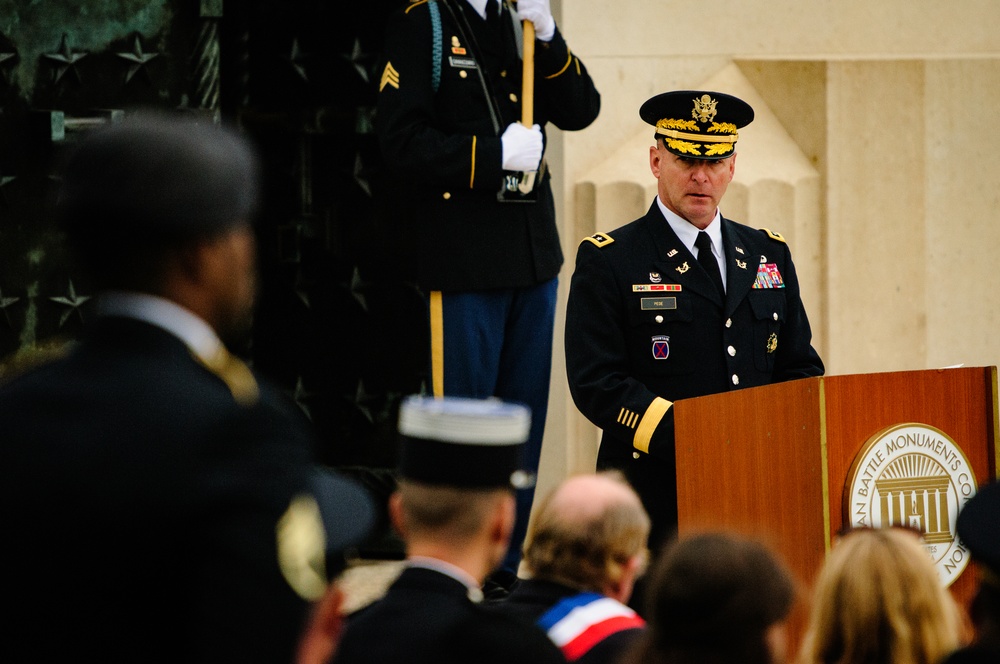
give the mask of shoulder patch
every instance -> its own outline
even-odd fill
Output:
[[[770,238],[783,243],[787,243],[786,239],[779,233],[770,230],[766,228],[761,228],[760,230],[766,233]]]
[[[595,233],[594,235],[586,237],[582,240],[592,243],[599,248],[609,245],[615,241],[611,236],[604,233]]]

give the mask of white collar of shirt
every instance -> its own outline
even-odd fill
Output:
[[[439,559],[422,556],[409,556],[407,560],[407,566],[415,568],[420,568],[432,570],[454,579],[466,586],[469,599],[477,603],[483,599],[482,591],[479,585],[471,575],[460,567]]]
[[[657,195],[656,201],[661,212],[682,243],[690,250],[692,254],[696,254],[695,243],[700,230],[694,225],[669,209],[664,204]],[[713,251],[717,258],[723,255],[722,246],[721,214],[717,208],[713,221],[704,229],[708,234],[712,243]]]
[[[483,18],[486,19],[486,12],[487,0],[467,0],[468,4]],[[502,10],[502,0],[498,0],[498,5]]]
[[[699,229],[688,221],[666,207],[657,195],[656,201],[659,208],[668,223],[679,239],[693,255],[697,256],[695,242],[699,233]],[[713,253],[719,265],[723,284],[727,283],[727,268],[725,264],[722,237],[721,213],[717,207],[714,218],[704,230],[708,233],[712,246]]]
[[[147,294],[132,292],[115,291],[102,294],[98,302],[98,315],[125,317],[143,321],[169,332],[186,344],[193,353],[204,360],[215,356],[222,347],[222,343],[212,328],[202,319],[190,311],[173,302],[163,298]]]

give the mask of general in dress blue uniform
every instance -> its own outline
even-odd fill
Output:
[[[811,344],[811,328],[801,300],[796,271],[785,239],[777,232],[753,229],[721,216],[718,206],[735,171],[737,130],[754,119],[751,106],[732,96],[712,91],[678,91],[657,95],[643,104],[639,115],[657,130],[649,155],[651,171],[658,180],[658,194],[646,215],[618,229],[585,238],[579,248],[569,296],[565,340],[569,386],[576,405],[588,419],[603,430],[597,466],[621,469],[639,493],[653,521],[651,543],[658,543],[676,526],[677,512],[672,403],[677,400],[823,374],[823,363]]]

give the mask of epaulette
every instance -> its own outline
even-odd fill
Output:
[[[586,237],[582,240],[592,243],[599,248],[609,245],[615,241],[610,235],[598,232],[591,236]]]
[[[259,386],[250,369],[240,360],[226,351],[225,348],[220,348],[213,356],[205,358],[193,353],[196,359],[226,384],[236,402],[243,407],[251,407],[259,401]]]
[[[760,230],[766,233],[770,238],[783,243],[787,243],[787,241],[780,233],[774,232],[769,229],[765,228],[761,228]]]

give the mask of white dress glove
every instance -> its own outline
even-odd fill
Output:
[[[543,138],[540,127],[537,123],[530,129],[518,123],[511,123],[501,136],[502,146],[502,169],[510,171],[536,171],[540,163],[543,151]]]
[[[547,43],[553,38],[556,25],[550,9],[550,0],[517,0],[516,5],[516,10],[520,20],[530,20],[534,25],[536,38]]]

